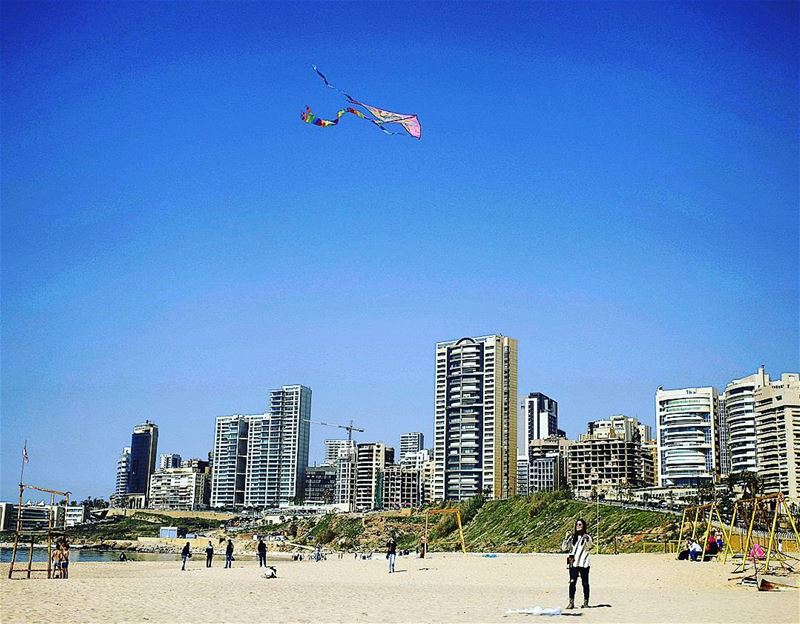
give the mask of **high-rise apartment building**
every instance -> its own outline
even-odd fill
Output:
[[[724,409],[724,426],[720,427],[720,441],[721,473],[748,471],[757,472],[756,432],[755,423],[755,394],[758,389],[769,385],[770,379],[762,365],[756,373],[728,383],[721,398]]]
[[[151,476],[155,470],[157,456],[158,426],[147,420],[145,423],[134,427],[131,440],[130,465],[126,494],[130,497],[132,495],[137,496],[144,501],[145,506],[147,501]]]
[[[775,380],[756,389],[754,396],[757,461],[759,476],[763,479],[765,493],[782,493],[791,498],[800,497],[800,373],[784,373],[779,380]]]
[[[348,446],[341,450],[336,461],[336,480],[334,498],[336,504],[348,506],[348,510],[355,511],[356,475],[356,451],[355,444],[351,442]]]
[[[498,500],[513,495],[516,491],[517,421],[517,340],[500,335],[491,335],[436,343],[436,354],[434,476],[434,497],[438,500],[463,500],[481,493]]]
[[[121,504],[127,492],[128,482],[130,470],[131,452],[130,447],[125,447],[120,455],[117,465],[114,499],[114,504]]]
[[[356,475],[355,505],[357,511],[369,511],[375,509],[380,509],[383,501],[383,475],[387,465],[394,463],[394,449],[380,442],[376,443],[365,443],[356,445]]]
[[[424,437],[422,432],[408,432],[400,435],[400,456],[399,458],[401,463],[405,461],[407,457],[415,454],[419,451],[423,449],[424,443]]]
[[[181,467],[182,460],[180,454],[171,454],[163,453],[159,455],[158,468],[160,470],[171,468],[177,468]]]
[[[247,464],[249,426],[251,417],[245,415],[217,416],[215,426],[215,439],[213,455],[213,476],[211,500],[211,507],[241,508],[245,503],[245,480]]]
[[[351,444],[348,440],[340,439],[324,439],[325,453],[325,457],[322,463],[325,465],[335,466],[341,454],[346,452],[349,447],[348,445]]]
[[[703,482],[713,482],[718,469],[719,439],[717,434],[718,414],[718,393],[714,387],[689,388],[668,390],[659,387],[655,396],[659,475],[659,487],[694,487]]]
[[[531,440],[553,437],[565,437],[566,433],[558,428],[558,405],[556,401],[539,392],[533,392],[523,399],[521,404],[523,429],[522,436],[523,445],[526,449]]]
[[[216,424],[212,494],[212,506],[251,506],[258,507],[275,506],[302,499],[308,462],[311,401],[311,389],[300,385],[291,385],[270,391],[268,412],[264,414],[224,416],[217,418]]]

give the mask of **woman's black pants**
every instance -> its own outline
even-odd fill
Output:
[[[572,602],[575,596],[578,577],[580,574],[583,589],[584,601],[588,602],[590,593],[589,578],[589,567],[583,567],[571,566],[569,569],[569,598]]]

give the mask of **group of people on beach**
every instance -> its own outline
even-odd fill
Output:
[[[228,538],[225,550],[225,563],[224,568],[232,568],[234,546],[232,540]],[[187,541],[181,552],[181,557],[182,563],[181,570],[185,572],[187,560],[192,558],[191,548],[191,544]],[[206,567],[211,568],[215,552],[213,544],[209,539],[208,544],[205,548],[206,560]],[[262,540],[259,540],[258,550],[260,567],[262,564],[266,567],[266,546]]]
[[[588,533],[586,521],[580,517],[575,523],[574,529],[566,533],[561,545],[563,551],[569,553],[567,557],[567,567],[569,575],[568,595],[569,599],[566,609],[574,609],[578,578],[582,581],[583,601],[581,608],[589,608],[590,586],[589,582],[590,562],[589,552],[594,546],[592,538]],[[389,574],[396,572],[395,565],[398,552],[396,539],[392,534],[386,544],[386,556]],[[718,532],[709,536],[707,550],[710,554],[712,541],[715,555],[722,548],[722,535]],[[256,548],[260,567],[267,567],[266,556],[266,545],[260,537]],[[234,546],[232,540],[228,538],[225,550],[225,568],[232,568]],[[185,570],[187,561],[192,557],[190,541],[186,543],[181,552],[182,565],[180,570]],[[690,539],[687,543],[687,557],[696,560],[697,549],[702,550],[698,543]],[[207,569],[213,566],[214,544],[209,540],[205,549]],[[318,561],[323,559],[319,546],[311,559]],[[427,540],[421,547],[420,557],[424,557],[427,551]],[[68,546],[65,542],[66,559],[68,562]],[[63,549],[56,548],[60,553]],[[403,551],[406,555],[409,551]]]
[[[69,563],[70,549],[67,537],[63,536],[57,539],[52,553],[53,567],[54,569],[53,578],[58,579],[67,579],[69,576]]]
[[[692,538],[688,538],[684,549],[678,555],[678,560],[699,561],[704,557],[707,559],[718,555],[724,549],[724,538],[721,532],[718,530],[713,532],[709,532],[706,543],[705,554],[703,552],[703,547],[702,543]]]

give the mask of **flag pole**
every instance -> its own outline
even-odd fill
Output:
[[[27,440],[25,440],[24,443],[21,465],[20,479],[19,482],[20,488],[23,484],[24,467],[27,460]]]

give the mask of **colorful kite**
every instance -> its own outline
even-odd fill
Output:
[[[356,108],[349,107],[339,110],[333,120],[320,118],[313,114],[310,108],[306,105],[306,110],[300,115],[303,122],[322,127],[336,126],[342,116],[349,113],[373,123],[382,131],[387,134],[398,135],[404,133],[388,131],[384,126],[388,124],[400,124],[408,134],[417,139],[421,139],[421,126],[416,115],[401,114],[385,110],[357,101],[346,93],[332,85],[316,66],[312,66],[314,70],[320,77],[326,86],[340,93],[353,105],[362,107],[372,113],[372,118]]]

